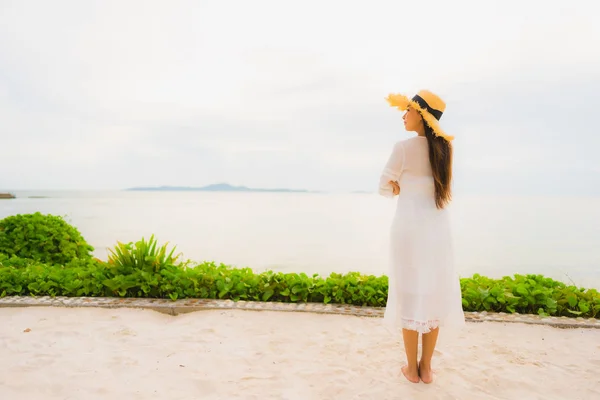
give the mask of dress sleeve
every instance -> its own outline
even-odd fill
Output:
[[[397,181],[401,175],[405,159],[405,155],[404,148],[401,142],[396,143],[390,156],[380,176],[379,189],[379,194],[385,197],[392,198],[393,196],[393,188],[389,181]]]

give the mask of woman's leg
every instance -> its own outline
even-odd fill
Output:
[[[418,354],[418,332],[411,330],[403,329],[403,340],[408,363],[406,366],[402,367],[402,372],[408,381],[415,383],[419,383],[419,373],[417,360]]]
[[[428,333],[422,335],[422,353],[418,368],[419,372],[419,376],[424,383],[431,383],[433,380],[433,375],[431,369],[431,361],[434,351],[439,333],[439,328],[437,328],[432,330]]]

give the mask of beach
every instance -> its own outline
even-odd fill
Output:
[[[600,329],[562,329],[546,326],[492,322],[468,323],[458,337],[443,341],[443,331],[434,359],[435,381],[430,385],[408,383],[399,372],[405,361],[402,342],[382,327],[380,318],[292,312],[229,310],[209,310],[172,316],[149,310],[87,308],[28,307],[24,308],[0,308],[0,399],[47,400],[126,398],[131,399],[507,399],[587,399],[600,397]]]

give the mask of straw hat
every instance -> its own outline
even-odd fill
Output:
[[[454,136],[448,135],[443,131],[439,124],[439,121],[446,107],[445,103],[440,97],[429,91],[425,90],[421,90],[411,99],[404,95],[400,94],[390,94],[386,99],[390,106],[395,107],[404,112],[409,106],[417,110],[421,115],[427,124],[432,128],[434,135],[441,137],[449,141],[453,140]]]

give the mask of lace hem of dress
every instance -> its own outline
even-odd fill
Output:
[[[415,320],[402,318],[402,328],[404,329],[417,331],[418,333],[425,334],[439,327],[441,321],[437,320],[419,321]]]

